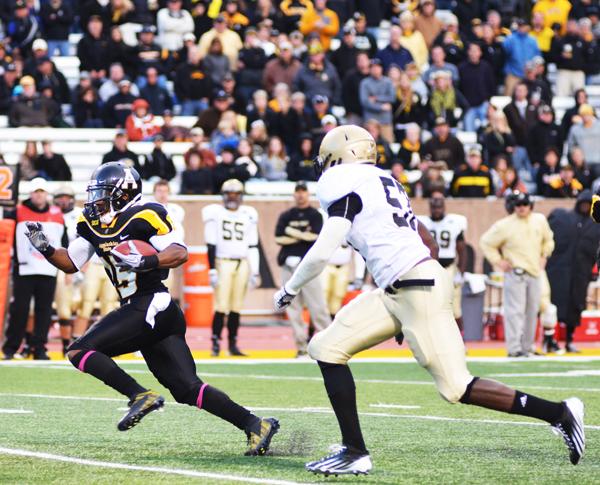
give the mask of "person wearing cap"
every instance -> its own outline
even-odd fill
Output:
[[[276,84],[283,82],[291,88],[295,77],[302,65],[300,61],[294,57],[292,43],[285,41],[279,44],[277,56],[266,63],[262,76],[262,84],[265,90],[271,95]]]
[[[55,101],[60,104],[68,104],[71,100],[71,94],[69,86],[65,77],[56,67],[49,57],[42,57],[37,59],[37,65],[36,70],[33,76],[36,82],[36,85],[40,86],[45,83],[51,85],[53,89],[54,97]]]
[[[202,128],[203,131],[206,137],[211,137],[218,126],[224,112],[230,109],[231,103],[232,101],[229,95],[223,90],[219,89],[214,95],[211,106],[200,113],[197,121],[194,126]]]
[[[293,83],[293,91],[301,91],[305,93],[307,97],[311,99],[317,95],[323,95],[332,101],[333,106],[341,104],[341,82],[336,70],[332,63],[326,58],[323,48],[318,41],[313,41],[309,46],[308,52],[309,56],[307,62],[303,64],[296,74]]]
[[[235,100],[234,104],[236,113],[245,114],[247,101],[255,90],[262,89],[262,83],[265,67],[269,59],[264,50],[260,45],[258,37],[255,32],[247,30],[243,46],[239,53],[238,63],[237,80],[231,71],[225,74],[229,79],[223,78],[222,86]],[[231,79],[233,81],[233,85],[237,87],[236,92],[229,89],[232,85]]]
[[[16,220],[13,273],[13,295],[10,305],[8,323],[4,336],[5,340],[2,347],[5,361],[18,357],[18,351],[25,337],[27,320],[29,316],[31,300],[34,299],[34,330],[32,335],[28,336],[28,344],[34,359],[48,360],[45,347],[51,322],[52,306],[56,284],[57,269],[49,263],[38,252],[34,251],[26,235],[26,222],[37,222],[41,225],[51,244],[56,247],[65,246],[67,238],[64,219],[61,210],[56,206],[48,204],[48,184],[43,178],[34,178],[29,185],[29,198],[17,205],[15,212],[4,216]]]
[[[173,53],[159,44],[156,39],[156,27],[147,23],[138,33],[138,41],[134,49],[133,60],[132,62],[135,67],[135,83],[140,89],[144,87],[146,82],[145,76],[148,68],[153,67],[158,71],[158,84],[163,87],[166,87],[167,80],[166,73],[170,71],[175,61],[174,57],[178,52]]]
[[[36,73],[39,62],[38,61],[43,58],[49,57],[48,50],[48,45],[46,41],[41,38],[37,38],[32,44],[32,55],[28,56],[23,65],[22,70],[23,75],[29,75],[34,76],[35,72]]]
[[[74,18],[74,14],[72,9],[70,3],[63,0],[51,0],[42,4],[40,11],[40,19],[44,32],[44,36],[48,42],[48,51],[50,56],[55,55],[58,50],[60,56],[69,56],[70,45],[68,39],[71,28]]]
[[[191,46],[188,50],[188,56],[186,62],[180,65],[175,72],[174,90],[177,98],[182,105],[182,110],[181,114],[184,116],[197,116],[208,108],[208,101],[214,87],[210,77],[206,72],[202,65],[200,52],[196,46]]]
[[[17,86],[17,80],[18,76],[15,64],[14,63],[11,63],[4,65],[3,73],[0,77],[0,114],[7,115],[9,111],[12,100],[13,89]]]
[[[526,147],[530,161],[534,165],[539,165],[543,164],[544,151],[549,147],[557,147],[559,150],[559,159],[562,154],[562,142],[563,138],[559,127],[554,120],[554,113],[551,106],[543,104],[538,107],[538,122],[530,128],[527,138],[528,143]]]
[[[486,197],[495,194],[492,177],[488,168],[482,164],[482,157],[480,147],[474,146],[467,151],[467,157],[466,164],[462,164],[454,173],[450,186],[450,192],[453,197]]]
[[[557,308],[557,314],[558,320],[566,325],[566,340],[565,351],[570,352],[579,352],[573,343],[575,330],[581,324],[581,313],[586,307],[586,302],[588,286],[592,279],[592,268],[596,262],[598,245],[600,241],[600,225],[593,223],[599,221],[594,219],[594,215],[590,218],[592,202],[595,197],[591,190],[584,190],[578,195],[573,209],[559,208],[554,209],[548,216],[548,222],[556,240],[556,248],[548,260],[546,269],[551,289],[551,296],[552,302]]]
[[[354,28],[356,33],[355,36],[355,46],[361,51],[366,52],[370,59],[377,54],[378,48],[377,40],[368,27],[366,17],[364,13],[358,11],[354,13],[352,19]]]
[[[13,127],[24,126],[50,126],[56,115],[60,113],[60,106],[53,100],[40,95],[36,91],[36,87],[35,80],[30,76],[23,76],[18,84],[22,87],[22,93],[15,99],[11,101],[9,113],[9,126]]]
[[[219,15],[214,19],[213,28],[201,36],[198,45],[201,58],[204,58],[207,54],[214,38],[219,38],[223,47],[223,53],[228,57],[230,66],[232,71],[236,72],[239,53],[243,46],[242,40],[238,34],[227,27],[226,21],[223,15]]]
[[[433,135],[422,147],[421,158],[436,162],[440,161],[445,163],[448,169],[455,170],[462,164],[465,158],[464,148],[460,140],[450,132],[450,128],[446,119],[442,117],[437,117],[434,122]]]
[[[182,8],[182,0],[168,0],[166,7],[159,10],[157,14],[156,21],[159,39],[158,42],[162,48],[174,53],[183,46],[183,36],[188,33],[193,33],[194,29],[194,22],[190,12]]]
[[[528,88],[528,90],[532,104],[537,104],[536,99],[551,106],[553,97],[552,90],[550,84],[543,74],[539,74],[540,70],[534,58],[533,60],[527,62],[525,66],[525,75],[523,82]]]
[[[128,142],[127,133],[124,129],[119,129],[115,136],[112,149],[103,156],[102,163],[103,164],[116,161],[125,160],[132,160],[135,169],[140,173],[143,173],[142,168],[139,163],[138,159],[138,155],[128,149]]]
[[[588,104],[582,104],[579,108],[578,113],[580,120],[573,124],[568,136],[567,141],[568,150],[570,151],[575,147],[581,148],[592,173],[594,179],[600,177],[600,123],[596,118],[594,108]]]
[[[306,183],[299,180],[296,184],[294,191],[294,206],[280,214],[275,228],[275,240],[281,247],[276,260],[281,268],[281,278],[283,284],[291,277],[296,267],[315,242],[323,226],[323,218],[320,212],[310,205],[310,196]],[[288,320],[293,330],[295,343],[297,348],[297,357],[303,357],[307,355],[307,330],[302,314],[304,306],[308,308],[315,330],[320,331],[332,324],[319,278],[315,278],[304,286],[294,301],[287,309]]]
[[[100,81],[105,78],[109,66],[110,58],[109,44],[108,40],[103,34],[103,23],[101,17],[97,15],[92,15],[87,22],[87,26],[86,31],[80,40],[77,45],[77,56],[80,62],[79,70],[89,72],[93,80]]]
[[[555,38],[552,43],[552,55],[557,67],[556,90],[556,96],[571,96],[578,89],[584,88],[585,84],[585,69],[588,57],[587,50],[588,45],[581,37],[578,22],[574,19],[570,19],[566,25],[566,34],[559,38]]]
[[[355,38],[356,30],[351,26],[346,26],[343,30],[342,42],[338,48],[330,54],[330,59],[332,63],[336,68],[340,79],[343,79],[346,73],[355,67],[356,63],[356,58],[359,52],[361,52],[355,45]]]
[[[465,56],[464,49],[466,42],[459,27],[459,23],[458,18],[453,13],[444,17],[444,28],[438,35],[434,41],[434,45],[442,46],[446,55],[446,61],[451,64],[458,65],[463,61]]]
[[[503,303],[504,311],[504,325],[506,346],[510,357],[528,357],[534,348],[537,320],[541,298],[541,284],[540,277],[546,265],[546,261],[552,254],[555,246],[553,233],[544,214],[533,212],[533,202],[528,194],[517,192],[514,196],[514,213],[495,222],[480,238],[479,245],[485,257],[495,268],[504,273]]]
[[[415,29],[422,33],[428,49],[431,49],[434,41],[442,30],[444,25],[441,19],[436,16],[436,7],[435,0],[420,0],[418,10],[419,15],[415,19]]]
[[[154,114],[151,112],[149,103],[144,98],[137,98],[132,104],[132,111],[125,121],[125,127],[129,140],[134,141],[148,141],[153,140],[155,135],[159,133],[160,129],[154,117]]]
[[[71,171],[63,155],[55,153],[52,148],[52,142],[48,140],[44,140],[42,143],[42,153],[34,160],[34,165],[38,171],[43,172],[48,180],[55,181],[72,181],[72,176]]]
[[[103,106],[103,118],[104,126],[110,128],[125,128],[125,124],[128,117],[132,112],[134,102],[138,97],[132,93],[132,83],[127,79],[122,79],[118,84],[118,92],[110,97]]]
[[[23,58],[27,58],[30,54],[33,41],[39,34],[41,27],[36,16],[30,11],[26,0],[16,0],[13,4],[14,8],[12,15],[5,27],[5,34],[10,40],[10,45],[12,49],[18,51]]]
[[[390,39],[388,44],[384,49],[377,51],[376,58],[381,60],[384,72],[385,70],[386,72],[393,63],[404,70],[406,66],[409,62],[413,62],[413,57],[409,50],[402,45],[402,30],[398,25],[393,25],[390,29]]]
[[[332,10],[326,7],[327,0],[314,0],[312,6],[306,9],[302,15],[299,22],[299,29],[302,34],[306,36],[313,33],[317,33],[322,46],[325,51],[330,50],[331,40],[339,33],[339,19],[337,14]]]
[[[516,23],[517,29],[510,35],[506,39],[503,44],[503,47],[506,57],[504,69],[505,75],[505,95],[511,96],[516,85],[523,79],[525,64],[536,56],[541,55],[536,40],[529,35],[530,27],[524,19],[517,19]]]

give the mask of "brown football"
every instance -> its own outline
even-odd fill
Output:
[[[157,250],[150,244],[144,241],[138,240],[129,240],[121,243],[113,249],[118,252],[124,255],[129,255],[131,250],[130,244],[133,244],[137,250],[141,255],[146,256],[157,254]]]

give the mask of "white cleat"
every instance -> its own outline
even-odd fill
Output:
[[[307,463],[305,467],[307,471],[317,474],[322,474],[326,476],[334,475],[334,476],[351,474],[358,475],[360,474],[365,475],[369,473],[372,468],[372,463],[369,454],[353,451],[344,446],[339,446],[335,452],[319,460]]]
[[[552,424],[552,429],[555,434],[562,436],[569,450],[570,456],[570,460],[573,465],[577,465],[584,454],[585,448],[584,411],[584,404],[579,398],[573,397],[563,401],[565,408],[563,415],[560,420]]]

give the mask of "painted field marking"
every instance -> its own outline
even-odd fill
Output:
[[[572,370],[557,372],[540,372],[518,373],[497,373],[491,375],[497,377],[577,377],[600,376],[600,370],[592,369],[581,369],[579,370]]]
[[[119,469],[139,471],[202,478],[208,478],[218,480],[270,485],[299,485],[301,482],[272,479],[266,479],[256,478],[238,475],[216,473],[174,468],[134,465],[122,463],[101,461],[27,450],[0,447],[0,454],[34,458],[46,460],[70,463],[87,466],[114,469]]]
[[[16,409],[0,409],[0,414],[33,414],[34,412],[30,410]]]
[[[409,405],[389,404],[379,403],[377,404],[370,404],[369,407],[378,408],[399,409],[419,409],[422,407],[418,405]]]

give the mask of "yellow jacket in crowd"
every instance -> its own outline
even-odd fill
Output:
[[[299,22],[299,29],[302,34],[307,35],[314,32],[318,33],[320,38],[320,43],[325,51],[329,50],[332,38],[336,36],[339,31],[339,20],[337,15],[333,10],[326,8],[321,12],[319,12],[313,7],[306,9]],[[320,28],[316,26],[320,20],[324,25]]]
[[[545,27],[550,27],[555,23],[559,23],[561,26],[561,34],[566,33],[566,25],[569,13],[572,7],[571,3],[567,0],[539,0],[535,5],[532,10],[533,13],[540,12],[544,14]]]
[[[545,216],[540,213],[532,212],[528,217],[521,218],[513,214],[498,221],[480,237],[480,246],[484,255],[492,265],[496,266],[502,259],[509,261],[512,267],[522,269],[534,277],[540,276],[542,269],[540,263],[541,258],[548,258],[554,250],[553,234]]]

